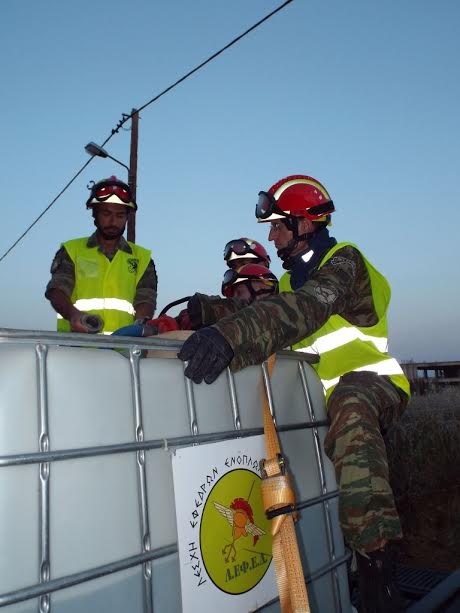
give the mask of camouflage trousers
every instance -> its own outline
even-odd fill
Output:
[[[398,420],[407,404],[408,397],[393,384],[388,377],[377,375],[371,372],[353,372],[343,375],[328,400],[327,406],[330,428],[325,439],[325,452],[334,464],[339,491],[339,518],[345,540],[351,548],[360,552],[373,551],[383,546],[387,540],[402,538],[401,527],[390,484],[387,455],[383,437],[388,427]]]

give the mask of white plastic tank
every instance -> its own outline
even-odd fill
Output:
[[[258,385],[266,367],[251,367],[233,376],[228,370],[212,385],[195,385],[183,376],[183,364],[175,356],[182,343],[163,339],[127,339],[0,329],[0,608],[10,613],[41,612],[78,613],[181,612],[180,572],[171,455],[176,448],[262,434],[262,410]],[[268,389],[271,407],[294,481],[300,518],[296,525],[312,612],[351,612],[346,567],[348,557],[338,523],[338,498],[333,468],[322,448],[327,426],[322,387],[305,354],[281,351]],[[276,600],[259,610],[278,611],[280,604]]]

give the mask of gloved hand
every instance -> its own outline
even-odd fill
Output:
[[[187,310],[190,321],[190,328],[196,330],[202,327],[203,323],[202,318],[202,309],[200,301],[196,293],[195,295],[192,296],[187,304]]]
[[[178,355],[179,359],[189,362],[185,370],[185,375],[196,383],[200,383],[204,380],[208,384],[213,383],[219,375],[228,365],[235,354],[226,339],[214,328],[210,327],[206,327],[197,331],[188,338],[183,345],[181,350]]]
[[[145,324],[145,331],[144,336],[149,336],[164,333],[166,332],[180,330],[179,325],[175,318],[171,317],[167,315],[161,315],[159,318],[147,320]]]
[[[175,320],[178,322],[180,330],[192,330],[192,324],[191,319],[189,313],[187,309],[183,309],[178,315]]]

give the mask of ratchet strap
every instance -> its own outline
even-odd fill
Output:
[[[287,471],[278,436],[272,417],[266,388],[262,383],[261,390],[263,407],[265,443],[267,459],[261,461],[261,470],[262,482],[261,486],[264,509],[268,517],[281,510],[285,512],[277,515],[272,519],[271,528],[273,543],[273,553],[282,613],[310,613],[310,608],[296,535],[294,524],[295,502],[295,494]],[[268,371],[270,378],[275,364],[275,354],[268,359]]]

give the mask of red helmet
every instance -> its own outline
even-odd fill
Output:
[[[117,204],[129,207],[137,210],[137,205],[133,199],[130,187],[125,183],[121,181],[115,176],[112,176],[93,184],[90,196],[86,203],[86,208],[93,208],[94,206],[102,203]]]
[[[224,250],[224,257],[229,267],[233,267],[232,263],[238,260],[251,259],[251,263],[259,263],[269,268],[271,260],[270,257],[264,247],[258,242],[249,238],[244,237],[237,239],[233,239],[226,244]]]
[[[305,217],[313,221],[326,221],[328,216],[335,210],[334,205],[325,187],[318,180],[306,175],[292,175],[282,179],[269,188],[268,192],[259,191],[259,200],[256,206],[256,216],[259,222],[269,222],[276,219],[284,219],[288,217]]]
[[[251,264],[243,265],[239,270],[230,269],[225,272],[221,290],[223,295],[229,299],[233,296],[235,284],[245,283],[248,287],[253,298],[261,294],[274,294],[278,292],[278,279],[268,268],[260,264]],[[250,281],[262,281],[266,287],[265,289],[254,290]]]

